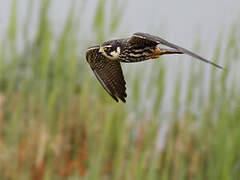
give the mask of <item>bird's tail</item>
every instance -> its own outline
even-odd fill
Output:
[[[172,49],[158,49],[161,51],[158,51],[160,55],[169,54],[182,54],[184,53],[178,50]]]
[[[182,54],[184,53],[180,51],[175,49],[164,49],[156,48],[154,52],[152,53],[150,57],[153,59],[159,58],[161,55],[170,54]]]

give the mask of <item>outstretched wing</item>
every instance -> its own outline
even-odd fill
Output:
[[[127,97],[125,84],[126,85],[120,63],[117,61],[111,60],[102,55],[98,53],[99,49],[99,46],[96,46],[88,48],[86,55],[87,62],[88,62],[92,70],[101,84],[104,88],[111,96],[114,99],[118,102],[118,98],[122,100],[124,102],[126,102],[125,98]]]
[[[190,51],[186,49],[169,42],[157,36],[152,35],[145,33],[139,33],[140,32],[133,34],[133,35],[129,40],[128,42],[132,45],[130,46],[135,46],[142,47],[142,48],[146,45],[156,45],[161,44],[175,49],[183,53],[193,57],[210,64],[221,69],[223,69],[223,67],[212,62]],[[138,44],[140,45],[137,45]]]

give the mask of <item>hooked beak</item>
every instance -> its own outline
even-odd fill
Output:
[[[101,46],[98,52],[101,53],[105,52],[104,51],[104,48],[102,47]]]

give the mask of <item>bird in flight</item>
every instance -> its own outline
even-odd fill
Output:
[[[104,88],[114,100],[119,101],[119,99],[125,103],[127,95],[126,92],[126,84],[123,73],[121,67],[120,62],[129,63],[144,61],[150,59],[155,59],[162,55],[167,54],[186,54],[221,69],[224,68],[186,49],[169,42],[157,36],[152,35],[145,33],[135,33],[129,38],[112,40],[104,42],[103,44],[96,46],[89,47],[86,53],[86,59],[95,75],[101,84]],[[165,49],[158,47],[158,45],[164,45],[170,48]]]

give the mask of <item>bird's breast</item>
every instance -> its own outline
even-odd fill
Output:
[[[154,52],[155,48],[156,47],[146,47],[142,48],[136,47],[126,47],[122,53],[120,53],[119,57],[122,62],[138,62],[150,59],[150,55]]]

